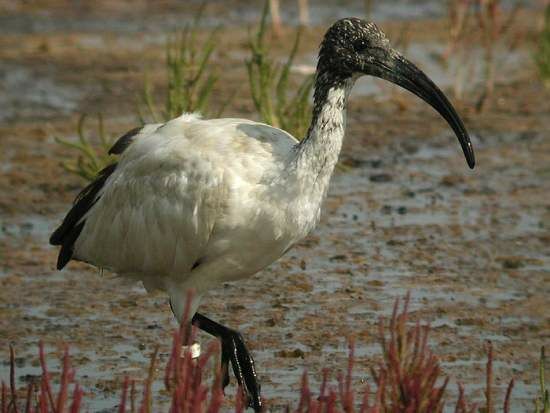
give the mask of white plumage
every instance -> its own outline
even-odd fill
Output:
[[[252,275],[277,259],[292,245],[307,234],[317,221],[322,197],[326,192],[329,174],[314,186],[309,186],[310,179],[298,179],[297,156],[297,140],[280,129],[243,119],[222,119],[204,120],[194,114],[185,114],[164,124],[146,126],[121,155],[117,166],[97,195],[97,201],[82,219],[85,225],[74,245],[73,258],[112,270],[121,275],[140,279],[148,289],[158,288],[168,291],[176,314],[181,314],[185,292],[188,288],[194,289],[197,299],[192,307],[197,307],[201,294],[220,283]],[[336,131],[342,138],[343,126]]]

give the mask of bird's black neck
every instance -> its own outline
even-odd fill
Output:
[[[329,109],[328,106],[338,106],[330,108],[331,109],[345,110],[346,101],[349,89],[353,82],[350,85],[351,78],[348,76],[343,76],[329,71],[325,71],[320,73],[316,76],[314,88],[314,94],[313,99],[314,103],[312,111],[312,120],[307,134],[305,140],[311,136],[313,130],[318,123],[320,116],[324,109]],[[331,91],[343,91],[342,99],[337,102],[330,102],[330,96]]]
[[[306,137],[297,145],[293,162],[299,179],[306,189],[317,185],[325,192],[330,177],[336,164],[341,148],[344,135],[346,117],[345,110],[348,96],[355,79],[349,76],[345,77],[339,74],[328,71],[320,71],[316,77],[314,93],[314,104],[311,123]]]

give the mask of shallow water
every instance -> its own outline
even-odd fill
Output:
[[[26,66],[0,63],[0,108],[0,122],[18,117],[29,117],[46,118],[55,114],[68,114],[76,110],[85,93],[84,88],[69,85],[56,79],[44,72],[38,72]]]
[[[186,2],[186,7],[175,5],[167,10],[159,9],[149,9],[145,6],[137,6],[126,11],[122,6],[120,10],[90,10],[84,2],[79,6],[74,7],[71,12],[79,15],[78,19],[63,17],[54,11],[38,10],[34,13],[10,13],[0,14],[0,34],[69,32],[87,32],[94,33],[108,31],[120,33],[129,33],[169,31],[178,30],[191,23],[202,1]],[[370,19],[374,21],[397,20],[408,20],[445,17],[447,10],[445,3],[437,0],[392,0],[380,2],[374,1],[371,12]],[[251,8],[249,2],[236,1],[220,13],[220,3],[213,2],[205,11],[201,24],[206,27],[229,26],[256,23],[261,15],[261,5]],[[329,2],[317,0],[310,2],[310,24],[319,25],[349,16],[366,17],[366,9],[364,0]],[[294,26],[298,24],[297,7],[293,1],[282,2],[281,17],[286,25]],[[523,0],[519,2],[523,7],[540,8],[540,3],[536,0]],[[519,1],[506,0],[501,3],[505,10],[511,9]]]
[[[36,215],[30,215],[32,216],[10,217],[9,219],[0,217],[0,239],[15,238],[21,239],[22,238],[30,237],[39,242],[47,242],[52,229],[57,220],[47,217]]]

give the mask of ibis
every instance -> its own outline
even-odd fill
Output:
[[[470,138],[460,117],[440,89],[416,66],[391,47],[385,35],[375,24],[356,18],[344,18],[334,23],[327,31],[320,46],[314,87],[312,120],[306,135],[299,141],[284,130],[250,120],[229,118],[205,120],[196,114],[184,114],[165,123],[149,124],[132,130],[117,140],[109,152],[118,156],[118,161],[99,172],[98,177],[80,192],[61,224],[50,237],[50,244],[61,246],[56,267],[61,270],[70,260],[81,261],[142,282],[147,290],[160,289],[167,293],[173,313],[180,323],[191,324],[220,339],[224,388],[229,381],[229,362],[251,408],[262,411],[262,400],[254,362],[240,333],[214,321],[197,311],[203,294],[221,284],[251,276],[275,261],[312,230],[319,220],[321,208],[341,149],[345,131],[347,99],[354,84],[360,76],[369,75],[387,80],[408,90],[432,106],[448,123],[458,138],[469,167],[474,168],[475,160]],[[188,290],[193,290],[190,316],[182,319]]]

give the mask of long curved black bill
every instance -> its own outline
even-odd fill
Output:
[[[382,78],[398,85],[410,91],[431,105],[449,124],[455,133],[460,143],[469,167],[473,169],[475,165],[475,158],[473,148],[467,131],[461,119],[452,105],[440,89],[419,69],[412,63],[396,52],[392,51],[391,56],[381,62],[377,62],[369,66],[367,73],[374,76]]]

